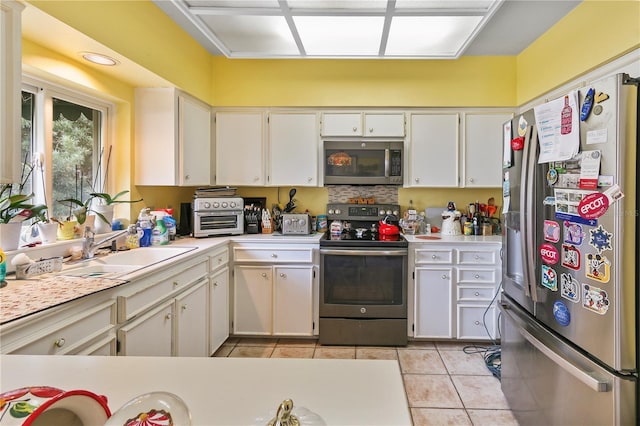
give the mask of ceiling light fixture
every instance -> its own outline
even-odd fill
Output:
[[[86,60],[93,63],[100,65],[107,66],[114,66],[118,64],[118,61],[108,56],[102,54],[90,52],[81,52],[81,56]]]

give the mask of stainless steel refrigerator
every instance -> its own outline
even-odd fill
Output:
[[[638,299],[640,292],[638,281],[638,229],[637,182],[638,109],[637,80],[622,73],[599,80],[519,115],[504,125],[503,178],[503,269],[501,303],[501,387],[520,425],[637,425],[638,417]]]

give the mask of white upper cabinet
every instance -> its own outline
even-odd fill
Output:
[[[266,185],[265,172],[265,158],[264,151],[265,127],[266,121],[264,112],[254,111],[234,112],[219,112],[215,113],[216,157],[216,184],[221,185],[256,186]]]
[[[382,137],[405,137],[405,120],[404,113],[364,113],[364,120],[365,123],[363,136]]]
[[[16,183],[20,181],[21,147],[20,124],[21,102],[21,12],[24,6],[18,2],[1,0],[0,5],[0,135],[0,184],[9,183]]]
[[[408,187],[458,187],[458,161],[459,113],[411,113],[410,118],[409,155],[408,154],[409,171],[406,183]]]
[[[322,114],[322,136],[354,136],[377,137],[403,137],[405,134],[405,122],[404,113],[400,112],[333,112]]]
[[[318,114],[314,112],[276,112],[269,115],[269,163],[268,184],[278,186],[292,185],[301,186],[318,186],[318,149],[319,145]]]
[[[135,129],[136,141],[135,181],[137,185],[198,186],[212,184],[211,166],[212,162],[211,137],[211,113],[208,105],[174,88],[140,88],[135,91]]]
[[[462,162],[463,166],[463,178],[461,182],[463,187],[502,187],[502,153],[503,137],[502,132],[503,124],[512,118],[512,113],[465,113],[464,118],[464,125],[463,156]]]

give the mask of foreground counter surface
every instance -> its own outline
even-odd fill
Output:
[[[412,425],[399,367],[397,361],[377,360],[208,358],[65,356],[42,356],[4,355],[0,358],[0,392],[27,386],[47,385],[65,390],[82,389],[107,396],[110,409],[113,413],[134,397],[154,391],[168,391],[182,398],[189,408],[194,426],[235,425],[253,425],[257,419],[274,414],[277,407],[284,399],[291,398],[295,407],[304,407],[322,417],[327,425]]]

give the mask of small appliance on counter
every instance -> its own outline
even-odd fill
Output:
[[[201,197],[195,196],[193,204],[193,236],[197,238],[224,235],[236,235],[244,233],[243,199],[239,197],[213,197],[205,196]]]
[[[307,235],[311,234],[311,216],[307,213],[283,213],[281,223],[281,231],[282,235]]]

